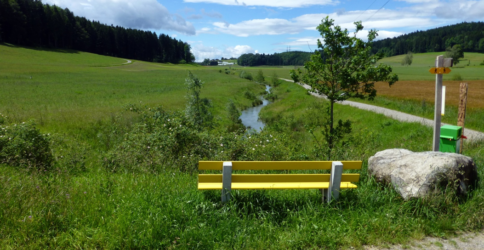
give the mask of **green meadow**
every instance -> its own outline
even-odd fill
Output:
[[[235,130],[227,106],[232,100],[240,111],[252,105],[252,100],[245,98],[247,91],[259,96],[264,89],[264,85],[238,77],[242,70],[254,75],[262,69],[268,83],[273,73],[288,79],[290,67],[267,67],[245,68],[235,66],[205,67],[194,65],[172,65],[135,61],[125,65],[127,60],[71,51],[49,51],[0,45],[0,139],[0,145],[11,143],[3,134],[15,136],[14,141],[28,153],[17,152],[29,159],[32,137],[49,143],[36,146],[52,153],[52,164],[41,168],[26,164],[14,157],[11,164],[0,164],[0,249],[68,248],[171,249],[338,249],[361,248],[365,245],[389,246],[393,244],[411,244],[412,240],[430,236],[447,238],[463,231],[480,231],[484,225],[484,185],[481,181],[464,197],[457,197],[451,187],[444,188],[429,198],[405,201],[390,187],[376,183],[366,172],[368,158],[379,151],[390,148],[404,148],[415,151],[431,150],[432,129],[416,123],[404,123],[376,114],[341,105],[335,106],[335,119],[351,120],[353,132],[333,154],[333,159],[364,161],[357,190],[344,190],[339,199],[329,204],[321,202],[319,190],[236,191],[230,203],[220,204],[220,192],[197,191],[197,160],[326,160],[321,131],[325,119],[324,110],[328,102],[313,97],[298,85],[286,81],[273,88],[274,102],[262,109],[260,117],[267,125],[261,133],[248,133],[242,130]],[[187,105],[185,80],[188,69],[205,82],[201,91],[202,97],[211,99],[213,118],[212,127],[196,128],[183,113]],[[484,177],[483,142],[467,143],[464,153],[474,158],[480,179]]]
[[[213,68],[206,68],[196,65],[187,65],[183,66],[136,61],[129,63],[124,59],[96,55],[84,52],[66,51],[49,51],[1,45],[0,50],[0,112],[8,116],[15,122],[19,122],[34,118],[40,126],[53,131],[70,127],[81,128],[91,123],[101,122],[125,109],[128,104],[139,104],[151,106],[162,106],[168,110],[182,110],[186,104],[185,95],[187,91],[184,83],[187,72],[191,71],[207,83],[201,97],[207,97],[213,101],[215,116],[219,117],[222,124],[226,118],[222,113],[230,98],[242,108],[250,106],[249,101],[240,97],[236,94],[248,90],[258,93],[264,89],[263,87],[243,80],[238,77],[212,73],[217,70]]]

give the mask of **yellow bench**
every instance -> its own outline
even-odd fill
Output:
[[[199,174],[198,185],[198,190],[222,190],[222,202],[227,202],[230,198],[231,189],[321,189],[323,194],[323,202],[325,199],[329,202],[332,198],[337,199],[339,195],[340,189],[353,189],[358,187],[352,182],[358,182],[360,174],[343,174],[343,170],[357,170],[361,169],[362,161],[231,161],[199,161],[199,170],[217,170],[222,171],[222,174]],[[232,174],[232,172],[240,170],[331,170],[331,174]]]

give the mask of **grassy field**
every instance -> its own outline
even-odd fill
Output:
[[[435,53],[414,54],[413,58],[413,62],[411,66],[402,66],[401,61],[404,55],[381,59],[381,62],[392,66],[393,70],[399,77],[399,81],[390,88],[387,83],[376,83],[377,96],[374,101],[368,101],[357,99],[353,100],[396,110],[411,114],[433,119],[433,107],[435,96],[435,75],[429,73],[428,71],[434,64],[436,56],[443,54],[435,51]],[[484,54],[480,53],[465,53],[465,57],[461,62],[451,69],[451,73],[444,75],[443,83],[446,87],[446,115],[442,118],[444,122],[452,124],[457,124],[459,89],[460,82],[465,82],[469,83],[466,123],[466,127],[484,132],[484,101],[482,97],[484,94],[484,66],[478,64],[484,61]],[[240,67],[239,65],[238,70],[245,70],[255,75],[259,69],[264,71],[266,76],[270,76],[275,73],[282,78],[290,79],[289,71],[295,66],[283,66]],[[463,80],[459,81],[452,80],[453,76],[458,73]],[[470,62],[470,66],[466,65]]]
[[[428,73],[428,69],[432,66],[436,56],[443,53],[427,53],[423,54],[414,54],[413,62],[411,66],[402,66],[400,63],[404,55],[381,59],[380,62],[390,64],[393,68],[395,73],[399,75],[400,81],[391,87],[384,83],[376,83],[376,88],[379,96],[372,102],[355,99],[354,101],[359,101],[396,110],[428,118],[433,120],[433,108],[435,97],[435,75]],[[484,61],[484,54],[478,53],[465,53],[464,60],[451,69],[451,73],[443,76],[443,85],[446,86],[446,114],[442,119],[444,123],[457,124],[459,93],[459,83],[464,82],[469,83],[466,122],[465,126],[474,130],[484,131],[484,102],[482,98],[484,94],[484,66],[478,64]],[[463,80],[457,81],[452,80],[455,73],[459,74]],[[470,66],[465,66],[470,62]]]
[[[55,162],[49,170],[43,171],[17,166],[0,165],[0,249],[42,248],[201,249],[339,249],[360,248],[364,245],[408,244],[412,240],[426,236],[449,237],[460,231],[480,231],[484,225],[484,185],[481,181],[466,197],[458,198],[450,191],[442,190],[435,197],[405,201],[390,187],[378,184],[367,175],[367,159],[378,151],[389,148],[405,148],[415,151],[431,150],[432,129],[416,123],[402,123],[377,114],[340,105],[335,106],[335,118],[352,121],[353,132],[332,156],[339,160],[363,160],[359,189],[343,191],[338,201],[330,204],[321,203],[320,193],[316,190],[237,191],[229,204],[220,204],[220,192],[202,192],[197,190],[196,161],[201,160],[321,160],[327,157],[318,145],[322,143],[320,127],[326,117],[322,111],[328,105],[325,101],[311,96],[300,86],[286,81],[272,91],[278,98],[262,110],[261,118],[269,124],[261,133],[248,135],[243,132],[227,131],[224,126],[228,122],[226,106],[229,99],[235,100],[240,109],[251,104],[243,95],[248,90],[258,94],[263,86],[237,77],[242,69],[254,74],[261,68],[268,77],[275,72],[281,77],[288,78],[288,68],[262,67],[253,68],[207,67],[171,65],[137,62],[125,65],[126,60],[74,52],[46,51],[0,46],[0,112],[10,115],[8,126],[33,117],[37,120],[42,132],[51,132],[49,146]],[[215,129],[198,130],[189,123],[184,115],[173,111],[183,111],[186,106],[184,80],[189,69],[206,82],[201,94],[213,100],[216,117]],[[466,145],[465,154],[475,159],[480,179],[484,178],[483,141]],[[129,104],[134,108],[138,112],[124,112]],[[6,59],[16,60],[16,67]],[[163,110],[151,107],[163,105]]]
[[[152,63],[137,61],[126,64],[126,59],[101,56],[83,52],[61,51],[49,51],[0,45],[0,99],[0,112],[12,118],[14,122],[19,122],[34,118],[40,126],[50,131],[68,127],[81,128],[89,124],[99,122],[108,119],[126,108],[128,104],[141,104],[149,106],[163,105],[167,110],[179,110],[184,108],[186,104],[185,96],[186,92],[185,79],[189,70],[207,83],[202,92],[202,97],[206,97],[212,100],[214,107],[213,113],[222,123],[226,121],[225,109],[229,99],[233,99],[240,108],[251,106],[250,101],[237,94],[248,90],[258,93],[263,90],[262,86],[247,81],[232,75],[214,74],[215,68],[186,65],[176,65]]]

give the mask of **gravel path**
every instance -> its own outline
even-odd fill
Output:
[[[375,247],[376,246],[364,246],[363,249],[368,250],[376,250],[389,249],[393,250],[414,249],[437,250],[477,250],[484,249],[484,231],[479,233],[467,233],[459,234],[455,237],[446,239],[431,237],[426,237],[421,240],[417,240],[405,245],[391,245]]]
[[[415,122],[420,123],[427,126],[433,126],[434,121],[429,119],[424,118],[408,114],[402,112],[380,107],[362,103],[350,101],[345,101],[341,102],[338,102],[339,104],[352,106],[357,108],[374,112],[379,113],[392,118],[396,120],[407,122]],[[467,141],[481,140],[484,139],[484,133],[477,131],[465,128],[464,131],[464,135],[468,138]],[[306,89],[311,89],[310,85],[300,84]],[[313,95],[321,98],[325,98],[325,97],[314,93],[310,93]],[[281,78],[279,79],[290,82],[294,82],[292,80]],[[442,125],[446,125],[443,122]]]

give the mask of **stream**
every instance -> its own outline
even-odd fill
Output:
[[[262,98],[263,103],[261,105],[254,107],[249,108],[243,111],[242,112],[241,116],[239,117],[242,121],[243,125],[248,129],[251,128],[257,131],[258,132],[260,132],[265,125],[264,123],[259,120],[259,114],[262,108],[268,105],[270,102],[263,97]],[[269,94],[271,88],[269,85],[266,85],[266,90]]]

